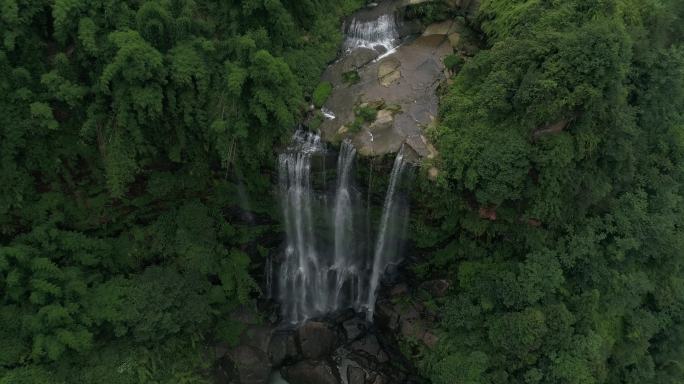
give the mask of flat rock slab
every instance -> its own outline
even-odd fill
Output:
[[[361,156],[377,156],[395,152],[410,138],[410,145],[419,156],[425,157],[431,154],[430,145],[426,142],[422,129],[433,122],[438,113],[438,97],[435,90],[446,77],[442,58],[454,52],[447,35],[453,28],[453,22],[448,23],[433,28],[445,34],[433,34],[420,36],[399,46],[394,53],[381,55],[356,68],[360,79],[356,84],[345,84],[342,74],[354,66],[350,66],[349,62],[362,63],[372,56],[371,52],[352,52],[350,56],[359,55],[355,58],[343,58],[329,67],[324,74],[322,80],[331,82],[335,88],[325,105],[337,117],[333,120],[326,120],[320,127],[323,138],[328,141],[336,142],[346,137],[351,138]],[[379,129],[377,124],[368,124],[356,133],[346,129],[339,130],[342,126],[350,127],[355,118],[354,109],[359,103],[383,100],[386,105],[391,105],[399,109],[394,115],[388,130],[386,122],[381,125],[383,129]]]

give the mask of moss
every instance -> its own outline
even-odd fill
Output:
[[[318,84],[313,93],[312,98],[313,104],[318,108],[322,107],[329,97],[333,89],[332,83],[325,81],[327,82],[322,82]]]
[[[308,122],[307,125],[310,130],[315,131],[318,129],[323,122],[325,118],[321,112],[320,111],[316,111],[311,117]]]
[[[354,70],[355,71],[349,71],[342,74],[342,77],[345,84],[350,85],[358,83],[360,80],[360,76],[358,72]]]
[[[378,107],[366,104],[362,104],[354,109],[355,117],[354,121],[349,125],[350,132],[355,133],[359,132],[363,127],[366,123],[370,123],[375,121],[379,107],[385,104],[380,104]]]

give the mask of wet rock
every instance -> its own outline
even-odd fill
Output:
[[[228,352],[227,356],[233,364],[239,384],[264,384],[268,381],[271,371],[271,365],[268,356],[262,351],[249,345],[241,345]]]
[[[399,23],[398,28],[398,33],[401,38],[412,35],[417,35],[421,33],[423,28],[421,24],[418,20],[409,20],[411,21],[406,21]]]
[[[295,333],[292,331],[279,331],[274,334],[271,339],[269,344],[268,353],[271,364],[275,367],[281,366],[285,362],[290,360],[293,361],[299,359],[299,354],[296,343]]]
[[[366,335],[366,336],[354,342],[349,346],[350,350],[357,354],[361,353],[371,358],[378,363],[385,363],[389,361],[389,358],[386,352],[384,351],[375,335]]]
[[[262,351],[268,351],[269,345],[273,331],[273,328],[269,326],[249,326],[243,333],[240,338],[240,344],[247,345],[251,346]]]
[[[391,303],[387,301],[380,301],[376,303],[375,314],[375,320],[380,326],[385,328],[394,332],[399,329],[399,313]]]
[[[329,355],[334,349],[337,336],[333,330],[326,323],[314,321],[310,321],[301,326],[298,330],[297,334],[300,348],[303,356],[308,359],[318,359]]]
[[[454,24],[453,20],[446,20],[446,21],[430,24],[423,33],[423,36],[440,35],[447,35],[453,32]]]
[[[365,384],[365,377],[366,375],[364,370],[359,367],[349,365],[347,368],[347,384]]]
[[[368,48],[357,48],[347,56],[344,57],[340,65],[341,72],[348,72],[352,71],[357,70],[376,59],[380,54],[377,50],[372,49]]]
[[[334,373],[333,369],[328,362],[322,361],[304,360],[292,366],[287,367],[282,370],[283,376],[290,384],[341,384]]]
[[[461,40],[461,36],[459,33],[455,32],[448,35],[448,38],[451,45],[454,49],[457,49]]]
[[[401,74],[400,70],[401,62],[394,57],[389,57],[381,62],[378,68],[378,78],[380,82],[384,87],[388,87],[401,78]]]
[[[393,127],[394,119],[393,113],[389,110],[384,109],[377,112],[375,121],[370,125],[369,130],[374,133],[391,129]]]
[[[412,149],[421,157],[427,157],[430,153],[430,152],[426,138],[422,135],[412,135],[407,138],[406,143]]]
[[[349,341],[352,341],[356,339],[360,336],[367,331],[367,323],[363,320],[357,317],[343,322],[342,326],[346,335],[346,339]]]

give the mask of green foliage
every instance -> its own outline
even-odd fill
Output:
[[[370,105],[361,105],[356,107],[354,111],[355,115],[355,119],[350,126],[350,132],[354,133],[358,132],[362,129],[365,124],[375,121],[377,115],[378,109]]]
[[[342,73],[343,82],[348,85],[357,84],[360,80],[360,76],[358,72],[354,70],[355,71],[350,71]]]
[[[446,56],[443,60],[444,64],[446,68],[453,72],[457,72],[461,68],[464,63],[464,61],[462,57],[456,54],[451,54]]]
[[[321,82],[315,89],[312,96],[313,103],[317,108],[321,108],[327,100],[330,95],[332,91],[332,83],[325,81],[327,82]]]
[[[271,187],[272,148],[286,138],[304,113],[304,95],[311,92],[326,64],[335,56],[341,37],[338,26],[343,15],[360,5],[360,1],[139,1],[86,2],[69,0],[26,2],[11,0],[0,2],[0,155],[0,383],[206,383],[202,351],[208,340],[234,341],[240,330],[221,321],[238,307],[251,304],[260,291],[250,272],[262,262],[278,233]]]
[[[428,260],[414,269],[422,278],[449,277],[455,287],[437,312],[441,314],[442,343],[418,362],[434,383],[676,383],[684,381],[684,350],[678,346],[684,327],[682,276],[684,261],[681,251],[684,240],[684,150],[681,139],[684,128],[684,54],[682,30],[675,20],[684,18],[680,2],[586,1],[547,2],[483,0],[479,17],[489,45],[465,64],[441,99],[441,122],[430,132],[440,154],[434,164],[440,172],[437,182],[421,181],[415,194],[419,202],[412,213],[414,241]]]

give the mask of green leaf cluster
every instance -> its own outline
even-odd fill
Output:
[[[545,383],[635,383],[672,384],[684,381],[682,338],[684,331],[684,229],[684,114],[684,35],[681,28],[684,11],[679,1],[521,1],[483,0],[477,17],[488,46],[467,62],[442,96],[440,121],[430,134],[441,156],[432,164],[440,170],[437,182],[422,181],[415,194],[419,204],[413,211],[412,238],[428,261],[415,268],[420,277],[447,276],[455,288],[440,303],[442,343],[419,360],[422,371],[436,383],[520,384]]]

